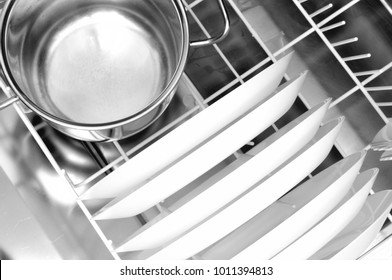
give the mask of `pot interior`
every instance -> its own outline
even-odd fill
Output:
[[[101,0],[15,0],[10,6],[4,20],[8,22],[3,33],[4,42],[2,47],[5,64],[13,85],[28,103],[57,118],[74,123],[93,124],[105,124],[126,119],[162,100],[169,94],[168,89],[173,90],[174,77],[184,57],[184,32],[183,23],[176,2],[168,0]]]

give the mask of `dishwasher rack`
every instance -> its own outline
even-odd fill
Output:
[[[340,105],[352,102],[352,98],[361,98],[366,101],[365,108],[371,108],[371,118],[376,120],[369,125],[372,130],[366,132],[366,138],[362,134],[350,145],[344,136],[352,133],[353,127],[342,128],[346,132],[335,142],[336,154],[331,156],[329,164],[356,151],[365,148],[375,134],[392,116],[392,101],[381,99],[376,94],[392,90],[392,85],[386,84],[383,75],[388,74],[392,67],[392,59],[377,69],[367,69],[363,61],[373,59],[372,49],[357,53],[350,53],[350,46],[361,41],[361,37],[353,37],[341,38],[337,41],[332,41],[330,34],[344,28],[349,23],[341,19],[344,14],[361,4],[360,0],[342,1],[331,1],[325,5],[325,1],[299,0],[276,1],[252,0],[226,0],[235,33],[241,33],[255,47],[248,55],[261,53],[256,62],[247,60],[241,56],[239,60],[244,59],[246,66],[239,65],[236,56],[236,50],[230,49],[230,34],[228,40],[215,45],[204,54],[198,55],[199,49],[190,51],[190,64],[180,84],[190,95],[185,98],[187,102],[187,110],[160,129],[142,137],[136,145],[127,145],[123,141],[103,144],[83,143],[84,146],[101,167],[88,177],[76,180],[51,151],[39,132],[48,126],[41,122],[34,124],[27,109],[21,104],[15,104],[14,108],[49,161],[58,175],[69,187],[68,189],[114,259],[120,259],[119,255],[113,250],[111,241],[107,238],[99,225],[92,217],[91,209],[78,197],[84,190],[125,162],[132,156],[157,139],[202,110],[221,97],[242,84],[251,77],[275,62],[284,55],[294,50],[296,54],[296,69],[289,69],[285,76],[287,81],[297,73],[307,68],[298,46],[315,35],[327,52],[328,57],[334,57],[334,66],[346,74],[345,81],[347,90],[329,95],[328,89],[319,95],[310,92],[316,88],[320,88],[317,75],[313,75],[310,68],[310,84],[300,94],[297,102],[300,112],[310,108],[326,97],[334,97],[330,108],[337,113],[345,114]],[[201,36],[209,37],[214,34],[214,23],[204,12],[215,3],[205,0],[183,0],[189,14],[192,28]],[[281,5],[288,5],[303,25],[295,33],[294,39],[278,25],[268,11]],[[220,84],[199,84],[200,80],[196,65],[204,61],[204,56],[213,56],[215,60],[219,60],[220,66],[214,70],[224,77],[220,79]],[[383,7],[382,14],[392,17],[392,9],[387,0],[378,0],[376,7]],[[392,217],[390,214],[385,226],[387,236],[382,236],[373,247],[389,240]],[[378,165],[379,154],[371,158],[369,164]],[[279,130],[282,124],[274,124],[270,130],[270,134]],[[248,144],[249,148],[267,136],[263,136]],[[255,11],[260,12],[267,17],[255,16]],[[360,111],[365,119],[367,112]],[[260,26],[268,20],[267,27]],[[110,157],[104,153],[110,149]],[[246,56],[247,51],[240,55]],[[389,163],[385,163],[385,170]],[[357,114],[352,118],[358,118]]]

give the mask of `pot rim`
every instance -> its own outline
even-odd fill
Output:
[[[120,120],[104,123],[91,124],[75,122],[61,118],[49,113],[33,102],[27,96],[18,86],[11,73],[9,65],[6,59],[6,36],[9,25],[9,19],[11,18],[14,5],[18,0],[10,0],[5,2],[0,19],[1,28],[0,33],[0,59],[1,69],[5,77],[7,84],[22,102],[31,110],[39,115],[46,120],[57,125],[71,129],[84,130],[102,130],[111,129],[125,125],[137,120],[138,120],[155,109],[171,95],[176,89],[179,81],[182,75],[187,61],[189,49],[189,27],[186,12],[181,0],[171,0],[176,10],[181,29],[182,37],[182,45],[180,51],[179,59],[176,68],[172,77],[160,94],[146,107],[140,111]]]

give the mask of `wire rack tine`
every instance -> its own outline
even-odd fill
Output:
[[[240,82],[242,85],[244,82],[229,60],[219,47],[215,44],[213,46],[220,56],[224,61],[231,71]],[[188,11],[198,25],[201,29],[206,37],[211,37],[211,36],[200,20],[185,0],[182,1],[184,5],[188,10]]]
[[[330,2],[329,4],[310,14],[309,16],[311,17],[315,17],[328,10],[332,8],[333,6],[332,2],[331,4]]]
[[[345,62],[358,60],[363,59],[370,58],[371,56],[371,54],[369,53],[366,54],[356,55],[342,58]]]
[[[345,22],[344,20],[327,26],[319,29],[323,32],[324,32],[335,29],[336,28],[343,26],[346,24],[346,20]]]
[[[376,86],[374,87],[366,87],[366,90],[369,91],[388,91],[392,90],[392,86]]]
[[[197,0],[193,1],[193,2],[189,4],[189,8],[193,9],[193,8],[205,0]]]
[[[294,4],[296,5],[299,10],[308,21],[315,30],[325,44],[341,65],[356,84],[368,101],[376,111],[386,124],[388,122],[388,118],[386,117],[384,113],[369,94],[361,83],[353,73],[349,67],[346,62],[338,53],[335,48],[333,48],[330,42],[320,30],[319,27],[307,13],[303,7],[299,4],[297,0],[293,0]],[[354,2],[356,3],[359,1],[354,0],[342,8],[352,6]]]
[[[347,10],[360,1],[361,0],[353,0],[339,9],[337,10],[329,16],[317,24],[317,27],[321,28],[323,26],[330,21],[342,13]]]
[[[360,83],[364,86],[372,81],[378,77],[383,73],[392,67],[392,62],[390,62],[382,68],[378,70],[365,71],[367,72],[365,73],[371,73],[373,74]],[[360,88],[358,85],[353,88],[338,98],[334,100],[335,101],[331,103],[331,107],[332,107],[339,103],[343,100],[345,99],[352,94],[360,89]]]
[[[387,107],[392,106],[392,102],[378,102],[377,105],[383,107]]]
[[[380,1],[384,6],[388,12],[392,15],[392,10],[391,6],[387,3],[388,2],[384,0],[380,0]]]
[[[119,141],[114,141],[113,144],[125,161],[128,161],[129,159],[129,158],[121,146],[118,142]]]
[[[378,70],[374,74],[363,81],[362,84],[364,86],[366,85],[378,77],[385,72],[391,68],[392,68],[392,62],[387,63],[385,66]]]
[[[377,73],[379,71],[377,70],[371,70],[367,71],[356,72],[353,74],[359,77],[360,76],[370,76]]]
[[[336,42],[330,44],[334,47],[336,47],[348,44],[353,43],[358,41],[358,37],[353,37],[355,38],[345,39],[347,40],[343,40]]]

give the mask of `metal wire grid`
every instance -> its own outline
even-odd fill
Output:
[[[332,108],[357,91],[360,90],[382,119],[387,123],[388,119],[380,108],[383,104],[377,104],[368,92],[377,89],[365,86],[392,67],[392,62],[377,70],[372,70],[354,73],[347,64],[348,61],[367,58],[369,54],[360,55],[349,57],[341,57],[336,49],[341,45],[355,42],[357,38],[351,38],[338,42],[331,43],[324,34],[324,32],[343,26],[345,22],[331,23],[334,19],[360,1],[358,0],[353,0],[337,10],[321,21],[316,24],[313,18],[332,8],[332,3],[320,9],[309,14],[305,10],[302,5],[309,0],[291,0],[310,24],[311,27],[295,39],[287,43],[277,51],[273,52],[269,49],[238,7],[233,0],[226,1],[249,30],[253,37],[265,52],[269,56],[243,74],[238,73],[217,44],[213,46],[219,55],[227,65],[236,78],[231,82],[221,88],[207,98],[203,98],[185,74],[184,78],[192,90],[190,91],[195,99],[197,104],[196,106],[134,147],[128,150],[124,149],[119,142],[113,142],[112,144],[119,153],[119,157],[89,177],[77,183],[72,181],[68,175],[66,170],[61,167],[46,145],[36,130],[40,128],[34,126],[29,119],[20,104],[13,105],[17,112],[59,176],[70,186],[69,191],[73,194],[78,205],[84,213],[109,251],[112,255],[114,259],[120,259],[119,255],[113,250],[110,239],[109,241],[96,222],[92,218],[91,214],[83,202],[78,198],[77,188],[93,182],[110,170],[122,163],[126,162],[131,156],[153,141],[185,120],[197,111],[202,110],[208,107],[208,103],[217,98],[229,90],[238,83],[243,84],[248,76],[250,76],[269,63],[275,63],[278,57],[288,51],[299,42],[308,36],[313,33],[317,33],[321,39],[355,83],[354,87],[342,95],[331,104]],[[207,0],[184,1],[183,2],[189,14],[197,23],[207,38],[211,36],[193,10],[196,7]],[[391,14],[392,9],[386,1],[379,0]],[[300,94],[298,95],[307,108],[310,107],[305,98]],[[357,78],[361,76],[368,76],[365,80],[361,81]],[[290,81],[290,77],[286,74],[285,79]],[[273,125],[274,130],[278,130],[277,126]],[[392,222],[391,214],[388,218]]]
[[[367,84],[374,80],[392,67],[392,62],[388,63],[380,69],[364,71],[354,73],[346,62],[368,58],[372,57],[370,53],[363,54],[346,57],[341,56],[336,49],[340,46],[358,41],[357,37],[350,38],[334,43],[330,42],[324,34],[325,32],[335,28],[338,28],[345,25],[344,21],[333,24],[325,27],[326,20],[321,21],[320,23],[316,24],[312,18],[324,12],[333,7],[333,5],[329,4],[310,14],[307,13],[302,4],[309,0],[292,0],[302,14],[311,25],[313,30],[317,33],[327,47],[347,73],[355,83],[355,87],[345,93],[331,103],[331,107],[335,106],[359,90],[366,98],[385,123],[389,122],[388,118],[380,108],[382,106],[392,106],[392,102],[382,103],[377,103],[370,94],[371,91],[375,91],[392,90],[391,86],[366,87]],[[361,0],[352,0],[340,9],[347,10],[360,1]],[[380,1],[389,13],[392,15],[392,9],[388,3],[384,0],[380,0]],[[357,78],[363,76],[367,76],[367,78],[361,81]],[[392,215],[389,213],[388,218],[389,222],[392,222]],[[338,10],[330,16],[334,15],[334,19],[337,15]],[[369,193],[374,194],[373,188]]]

